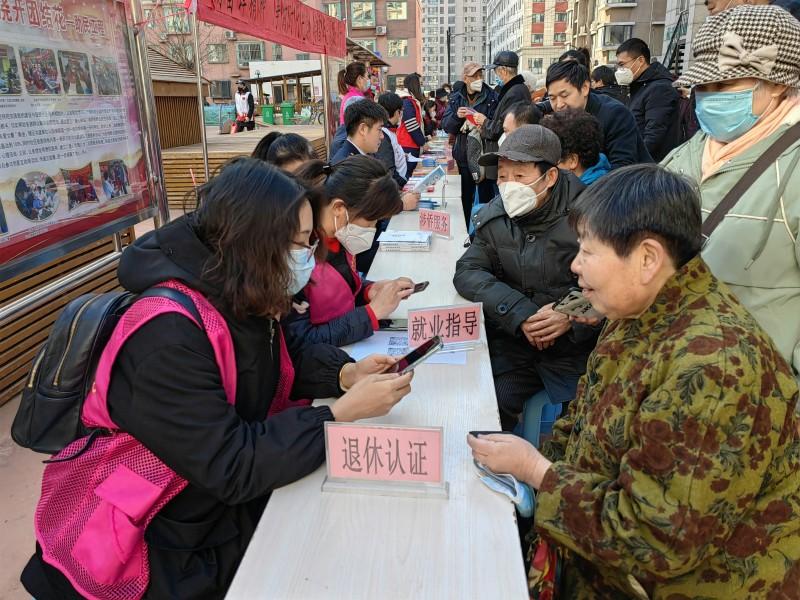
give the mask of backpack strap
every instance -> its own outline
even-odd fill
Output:
[[[197,292],[172,279],[145,293],[133,303],[120,319],[100,357],[93,385],[83,405],[82,420],[87,427],[98,427],[115,430],[119,429],[108,413],[107,399],[113,366],[125,342],[144,325],[158,316],[169,313],[177,313],[185,316],[205,331],[213,349],[228,403],[234,405],[236,396],[236,369],[234,348],[230,332],[224,319],[208,300]],[[188,301],[195,307],[191,311],[186,305]]]
[[[705,245],[713,232],[721,223],[725,216],[736,204],[742,196],[781,154],[800,138],[800,121],[785,131],[748,169],[703,222],[702,233]]]

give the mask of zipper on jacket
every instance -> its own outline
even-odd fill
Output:
[[[270,358],[274,363],[274,336],[275,332],[274,325],[274,321],[270,320],[269,330],[270,332],[270,340],[269,344],[270,354]]]
[[[70,330],[67,344],[63,353],[54,377],[53,385],[58,388],[61,372],[63,367],[76,331],[79,319],[88,306],[101,296],[97,296],[88,301],[82,306],[73,318],[70,326]]]

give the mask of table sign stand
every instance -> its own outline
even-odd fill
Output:
[[[403,427],[399,426],[326,422],[324,427],[326,454],[326,477],[322,484],[322,492],[343,493],[403,497],[449,498],[449,484],[443,478],[443,427]]]

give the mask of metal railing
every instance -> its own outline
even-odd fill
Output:
[[[679,54],[681,39],[686,35],[688,24],[688,8],[680,13],[678,20],[673,29],[663,60],[664,66],[675,75],[677,75],[680,67],[679,60]]]

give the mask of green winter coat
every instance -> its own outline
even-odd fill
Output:
[[[541,450],[553,463],[538,490],[535,523],[538,534],[565,550],[561,599],[597,599],[643,597],[642,591],[655,600],[797,598],[800,591],[800,434],[794,409],[799,390],[790,369],[761,328],[723,284],[713,276],[698,256],[669,280],[652,306],[640,318],[609,321],[602,332],[566,417],[555,423],[553,438]]]
[[[797,237],[800,226],[800,170],[796,162],[800,156],[800,141],[793,144],[753,185],[728,214],[712,235],[702,253],[703,258],[717,277],[726,283],[772,338],[783,356],[793,366],[796,377],[800,370],[800,244]],[[790,125],[786,124],[777,132],[730,161],[716,173],[701,182],[702,157],[707,137],[702,131],[666,158],[662,164],[671,171],[687,176],[699,184],[704,218],[712,211],[748,168]],[[784,194],[778,194],[779,185],[785,185]]]

